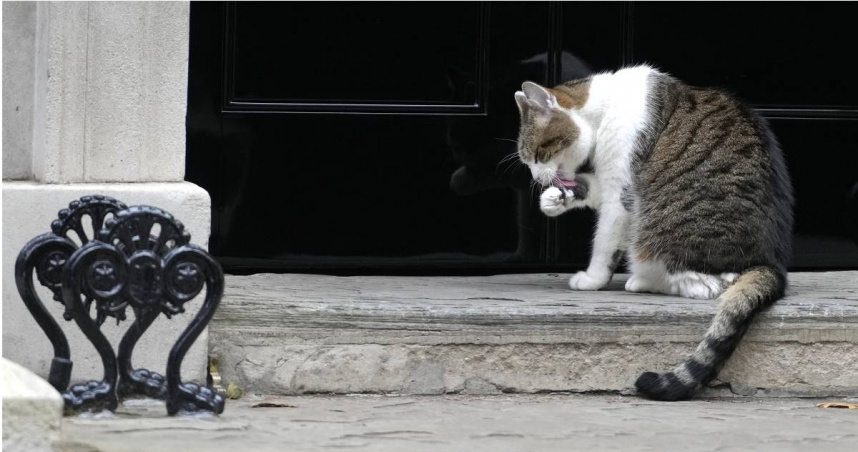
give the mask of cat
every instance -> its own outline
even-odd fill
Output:
[[[661,293],[697,299],[718,299],[717,313],[698,348],[669,373],[644,372],[634,383],[638,393],[655,400],[680,400],[690,398],[697,389],[709,382],[732,354],[755,314],[784,295],[791,249],[793,192],[783,153],[763,117],[722,90],[690,86],[646,64],[574,80],[549,88],[528,81],[514,95],[521,117],[518,144],[519,159],[529,167],[532,178],[546,188],[540,197],[540,208],[547,216],[557,216],[573,208],[588,207],[597,210],[598,218],[589,267],[571,277],[569,284],[573,290],[599,290],[607,284],[624,256],[631,275],[625,285],[626,291]],[[590,165],[594,172],[585,175],[578,169]]]

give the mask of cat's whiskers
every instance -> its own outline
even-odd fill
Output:
[[[514,151],[507,155],[498,162],[498,166],[511,160],[519,156],[517,151]]]
[[[530,182],[530,187],[529,192],[532,197],[534,193],[538,196],[539,195],[538,191],[541,187],[541,186],[538,182],[538,181],[532,179]]]
[[[520,160],[515,160],[516,157],[518,157],[518,152],[513,152],[502,159],[497,165],[499,167],[506,163],[505,168],[501,171],[500,176],[501,177],[505,176],[511,169],[517,167],[516,163],[523,164]]]
[[[504,138],[500,138],[496,137],[493,139],[503,141],[507,141],[515,143],[518,143],[518,141],[516,140]]]
[[[512,168],[516,168],[516,165],[514,164],[509,164],[503,169],[499,175],[499,177],[504,177]]]

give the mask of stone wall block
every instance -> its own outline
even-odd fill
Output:
[[[181,181],[184,176],[185,122],[187,88],[188,30],[189,4],[185,2],[174,3],[112,2],[90,3],[87,81],[85,164],[85,182],[133,181],[138,182],[163,181]]]

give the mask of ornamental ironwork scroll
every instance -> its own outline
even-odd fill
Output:
[[[148,206],[128,206],[110,197],[93,195],[71,202],[51,225],[52,232],[37,237],[24,246],[17,259],[15,269],[16,284],[24,303],[53,345],[54,355],[47,381],[63,394],[66,414],[89,411],[115,410],[120,399],[143,396],[165,400],[170,415],[183,411],[206,411],[222,413],[225,399],[209,387],[181,381],[180,367],[186,353],[211,319],[223,294],[223,273],[218,263],[203,249],[190,243],[190,236],[181,222],[163,210]],[[135,369],[131,362],[134,346],[161,313],[168,318],[185,311],[184,305],[199,295],[204,289],[205,295],[200,309],[169,352],[165,376],[145,369]],[[64,304],[64,321],[74,321],[97,350],[104,368],[103,380],[69,386],[72,370],[71,354],[66,336],[35,290],[34,273],[38,282],[52,291],[53,300]],[[120,341],[117,355],[100,328],[108,317],[120,322],[125,320],[128,307],[133,311],[135,319]],[[69,237],[72,231],[78,236],[80,246]],[[88,236],[86,222],[90,222],[93,237]]]

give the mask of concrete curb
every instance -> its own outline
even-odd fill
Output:
[[[2,418],[3,434],[3,452],[46,452],[58,450],[53,446],[60,439],[63,401],[59,393],[44,380],[20,365],[3,358],[0,364],[2,374],[2,390],[3,414]]]

